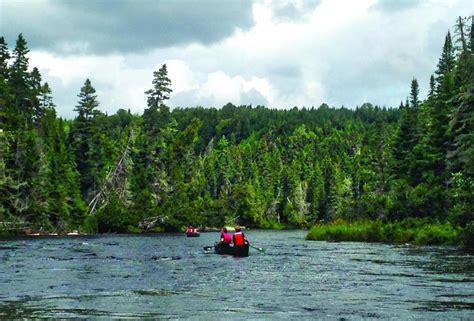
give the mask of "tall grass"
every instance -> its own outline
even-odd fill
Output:
[[[377,242],[392,243],[408,243],[420,245],[426,244],[427,245],[451,245],[458,244],[461,240],[461,235],[462,229],[454,226],[448,223],[441,223],[424,219],[408,219],[398,222],[385,223],[379,220],[375,221],[364,220],[352,222],[338,221],[327,224],[320,224],[313,226],[305,238],[311,240],[341,241]]]

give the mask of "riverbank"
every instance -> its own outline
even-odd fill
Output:
[[[127,228],[121,231],[100,232],[97,228],[83,228],[79,230],[73,230],[63,231],[17,227],[13,228],[11,227],[7,229],[0,225],[0,238],[5,238],[19,236],[62,236],[85,235],[115,234],[139,234],[162,233],[172,232],[179,233],[185,233],[187,227],[183,226],[174,228],[168,230],[161,226],[157,226],[149,230],[145,230],[132,226],[127,226]],[[199,232],[205,233],[208,232],[220,232],[222,228],[220,227],[212,227],[205,226],[197,228]],[[234,232],[235,228],[232,226],[225,226],[229,232]],[[242,225],[241,230],[248,230],[250,229]]]
[[[62,231],[58,232],[54,231],[32,230],[28,230],[18,229],[16,230],[0,230],[0,238],[5,238],[23,236],[69,236],[88,235],[88,233],[80,233],[80,232],[76,230],[68,231]]]
[[[306,237],[307,240],[343,241],[368,242],[395,243],[406,243],[418,245],[459,245],[465,243],[465,234],[462,228],[454,226],[449,223],[444,223],[423,219],[406,219],[399,222],[389,222],[362,220],[364,221],[347,222],[340,220],[327,224],[318,224],[312,227]]]

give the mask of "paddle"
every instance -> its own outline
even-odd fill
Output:
[[[214,246],[205,246],[202,248],[206,251],[208,251],[213,250]]]
[[[264,248],[258,247],[252,246],[254,245],[249,244],[249,246],[255,249],[256,249],[261,253],[265,253],[266,249]]]

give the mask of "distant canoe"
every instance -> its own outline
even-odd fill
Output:
[[[188,232],[186,233],[187,237],[198,237],[200,236],[200,232]]]
[[[247,257],[249,254],[249,244],[246,244],[242,246],[234,246],[217,244],[214,247],[216,255],[217,254],[223,254],[232,255],[238,257]]]

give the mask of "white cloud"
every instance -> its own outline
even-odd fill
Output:
[[[249,80],[245,80],[242,76],[231,77],[222,71],[218,71],[208,74],[207,79],[198,90],[197,98],[207,101],[213,101],[215,105],[222,105],[228,102],[232,102],[236,104],[252,104],[252,101],[243,101],[243,96],[251,92],[255,92],[259,94],[268,101],[273,101],[274,95],[274,89],[267,79],[257,77],[253,77]]]
[[[212,97],[219,101],[225,100],[230,101],[240,101],[240,94],[242,90],[242,84],[243,80],[242,77],[236,77],[232,78],[227,75],[222,71],[218,71],[209,74],[206,82],[202,86],[198,96],[203,97]]]
[[[119,108],[130,108],[134,111],[141,112],[146,102],[144,92],[151,84],[152,75],[148,69],[131,68],[127,66],[125,57],[120,55],[96,56],[58,56],[44,51],[33,51],[30,55],[30,65],[38,67],[44,80],[52,83],[53,95],[61,115],[68,117],[73,117],[73,108],[77,101],[77,96],[86,78],[89,78],[96,89],[100,104],[99,109],[105,112],[113,113]]]
[[[174,94],[179,93],[185,91],[193,90],[198,88],[198,83],[197,83],[195,74],[184,61],[175,59],[163,62],[167,64],[168,76],[172,81],[172,89]],[[157,70],[163,66],[159,64],[155,66],[155,70]]]

